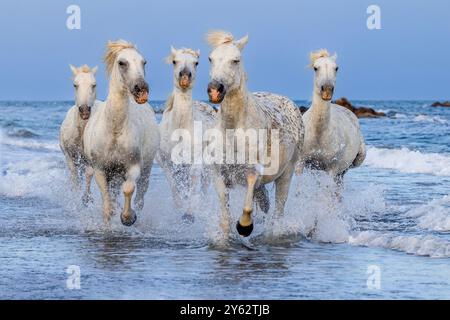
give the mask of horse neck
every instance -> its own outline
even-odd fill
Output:
[[[188,129],[192,127],[193,123],[193,106],[192,91],[191,89],[184,91],[176,87],[175,87],[172,93],[172,107],[170,111],[171,122],[174,127],[179,128]]]
[[[240,128],[244,127],[247,122],[247,116],[252,113],[249,107],[253,105],[249,103],[249,93],[246,88],[245,83],[242,83],[240,87],[234,90],[227,93],[221,105],[220,110],[221,121],[223,129],[229,129]]]
[[[324,101],[319,94],[315,92],[313,97],[310,117],[312,122],[317,130],[322,131],[328,127],[330,120],[330,109],[331,105],[330,101]]]
[[[122,82],[118,80],[118,78],[113,75],[110,82],[109,89],[109,94],[106,101],[106,116],[107,120],[110,125],[110,129],[116,134],[121,132],[127,120],[128,116],[128,110],[130,101],[128,93]]]
[[[76,123],[79,136],[82,137],[85,128],[87,124],[88,120],[83,120],[79,114],[78,110],[76,113]]]

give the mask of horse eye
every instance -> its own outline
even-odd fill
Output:
[[[145,59],[143,62],[144,67],[147,63],[147,61]]]
[[[213,62],[212,61],[211,57],[208,58],[209,62]]]
[[[237,60],[233,60],[234,65],[235,64],[239,64],[240,62],[240,60],[236,59]]]
[[[314,71],[318,71],[318,67],[314,67]]]
[[[126,66],[126,62],[124,61],[120,61],[118,62],[119,66],[123,67]]]
[[[337,72],[339,69],[339,67],[336,67],[335,71]]]
[[[196,61],[195,66],[198,66],[199,64],[199,62],[197,62]]]
[[[172,61],[173,65],[176,65],[176,61],[174,60]]]
[[[78,86],[79,85],[75,84],[73,85],[76,90],[78,87]]]
[[[96,86],[98,85],[94,84],[92,86],[93,89],[97,87]]]

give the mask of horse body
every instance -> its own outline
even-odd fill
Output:
[[[176,131],[181,129],[188,133],[191,138],[190,146],[191,154],[194,147],[194,122],[201,123],[204,130],[210,128],[214,125],[215,119],[215,111],[211,106],[203,102],[193,100],[192,95],[192,90],[195,83],[196,69],[198,64],[199,52],[191,49],[183,48],[178,50],[172,47],[171,54],[166,58],[167,62],[174,65],[173,76],[174,87],[173,91],[167,102],[160,125],[161,139],[158,161],[164,172],[169,182],[174,200],[177,207],[182,208],[185,201],[192,201],[192,192],[199,179],[203,188],[207,182],[207,173],[204,169],[197,173],[197,167],[193,167],[193,157],[189,163],[183,164],[175,164],[172,160],[172,153],[173,149],[179,142],[173,140],[173,136]],[[193,220],[191,202],[183,218],[187,220]]]
[[[267,191],[263,185],[275,181],[276,191],[276,215],[281,216],[284,212],[284,208],[295,166],[300,156],[303,143],[304,130],[301,116],[293,102],[285,97],[269,93],[259,93],[253,94],[247,91],[245,84],[246,78],[240,59],[241,51],[247,42],[248,37],[235,41],[230,33],[220,32],[211,32],[208,36],[208,42],[213,48],[210,58],[211,64],[211,81],[208,87],[208,92],[211,102],[221,104],[217,127],[226,137],[228,129],[239,130],[263,130],[269,134],[264,149],[270,154],[271,160],[276,159],[278,163],[277,167],[273,172],[259,163],[251,163],[247,157],[245,163],[235,164],[224,164],[216,166],[216,188],[221,202],[221,226],[226,236],[229,231],[230,218],[229,207],[229,188],[237,184],[246,186],[247,190],[242,215],[237,224],[237,231],[243,236],[249,236],[253,229],[252,213],[254,200],[266,213],[269,208],[269,201]],[[246,141],[246,150],[250,152],[259,146]],[[279,134],[279,139],[273,143],[270,137],[275,133],[275,129]],[[234,139],[226,142],[234,145]],[[234,153],[240,153],[233,146]],[[242,131],[234,137],[241,136]],[[227,145],[227,152],[231,145]]]
[[[335,61],[336,57],[330,57],[327,51],[322,50],[311,55],[312,65],[316,72],[312,105],[311,107],[303,116],[305,127],[304,161],[307,166],[325,171],[332,175],[338,184],[342,183],[343,176],[349,168],[361,165],[365,157],[366,152],[364,139],[362,135],[357,117],[350,111],[345,108],[330,102],[333,94],[336,76],[338,68]]]
[[[78,188],[80,184],[79,173],[86,174],[86,182],[85,191],[82,200],[85,205],[91,200],[90,187],[93,174],[93,170],[88,163],[83,150],[83,135],[85,128],[92,113],[95,113],[96,107],[101,103],[96,99],[96,86],[95,75],[97,67],[91,69],[86,65],[78,68],[71,66],[74,77],[74,85],[76,92],[75,105],[71,107],[67,113],[65,118],[61,125],[59,138],[60,142],[60,147],[66,158],[66,161],[70,171],[73,185]]]
[[[124,206],[121,216],[121,220],[124,225],[131,226],[136,220],[136,213],[131,207],[131,199],[136,189],[136,195],[134,201],[137,209],[142,210],[144,203],[144,196],[147,190],[152,166],[159,144],[159,132],[154,113],[152,109],[147,102],[148,92],[148,86],[144,79],[144,69],[145,61],[132,44],[123,41],[109,42],[105,59],[110,77],[109,95],[106,101],[99,105],[97,110],[86,127],[83,138],[85,154],[94,167],[96,181],[101,191],[103,200],[103,210],[105,222],[109,223],[110,217],[114,210],[113,205],[120,183],[125,199]]]

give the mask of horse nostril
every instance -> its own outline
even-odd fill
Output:
[[[190,78],[192,77],[192,73],[190,71],[188,74],[189,79]]]
[[[141,91],[140,90],[139,85],[135,85],[134,87],[134,91],[137,92]]]
[[[324,91],[325,89],[325,87],[323,86],[321,86],[321,91]]]
[[[224,85],[223,84],[219,84],[218,89],[217,87],[218,92],[223,93],[224,91]]]

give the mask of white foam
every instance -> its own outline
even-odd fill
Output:
[[[414,116],[413,121],[418,122],[425,122],[443,124],[447,124],[448,122],[447,120],[442,118],[438,116],[423,115],[419,115],[415,117]]]
[[[399,119],[406,119],[407,117],[407,115],[405,114],[399,113],[395,113],[392,117],[392,118]]]
[[[420,206],[408,211],[408,215],[417,219],[418,225],[421,228],[433,231],[444,232],[450,231],[450,194],[440,199],[435,199],[427,204]]]
[[[296,233],[316,241],[330,243],[342,243],[347,242],[351,231],[354,225],[354,217],[359,216],[369,216],[374,212],[385,210],[385,203],[383,197],[383,190],[370,184],[359,186],[352,185],[350,179],[346,180],[345,188],[342,193],[340,199],[336,197],[337,188],[332,178],[323,172],[317,172],[305,171],[300,178],[295,177],[291,189],[283,219],[279,220],[270,231],[276,237],[285,234]]]
[[[386,233],[382,233],[373,231],[364,231],[349,237],[349,243],[357,246],[378,247],[405,252],[411,254],[422,256],[427,256],[435,258],[446,258],[450,257],[450,242],[431,236],[421,236],[417,235],[407,236],[394,235]]]
[[[59,157],[53,157],[43,156],[41,157],[35,157],[29,160],[18,161],[7,163],[2,166],[2,176],[0,180],[0,194],[6,196],[12,197],[27,196],[41,196],[47,198],[51,198],[55,196],[53,187],[58,186],[64,186],[66,181],[64,171]]]
[[[429,174],[439,176],[450,176],[450,155],[434,153],[422,153],[418,151],[413,151],[406,148],[396,149],[369,147],[367,151],[367,155],[364,164],[371,167],[377,168],[397,170],[404,173],[416,173]]]

